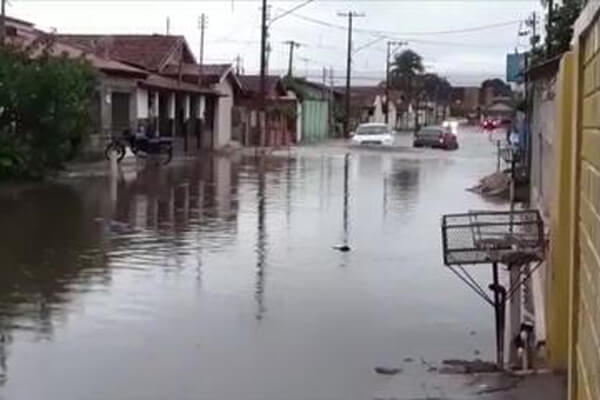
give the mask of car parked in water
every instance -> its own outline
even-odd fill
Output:
[[[413,147],[425,147],[440,148],[448,150],[455,150],[459,148],[457,137],[457,135],[450,129],[438,126],[422,127],[414,136]]]
[[[365,123],[359,125],[355,132],[351,133],[352,139],[352,143],[358,145],[376,145],[391,146],[394,141],[393,131],[384,123]]]

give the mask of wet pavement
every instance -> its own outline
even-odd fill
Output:
[[[442,266],[439,217],[444,213],[500,207],[464,190],[495,169],[495,148],[485,135],[463,129],[458,136],[462,148],[454,152],[426,149],[401,148],[390,151],[349,148],[343,145],[298,148],[260,160],[240,155],[173,162],[168,168],[132,166],[122,171],[120,180],[82,174],[53,183],[0,188],[0,400],[77,399],[371,399],[386,391],[391,380],[411,376],[408,359],[429,365],[447,358],[494,358],[492,310]],[[403,368],[394,379],[374,373],[375,366]],[[482,267],[479,278],[486,279],[490,271]],[[350,246],[350,251],[340,251],[340,245]],[[397,142],[410,143],[406,136]]]

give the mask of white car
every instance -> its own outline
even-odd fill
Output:
[[[394,141],[393,132],[388,128],[386,124],[380,123],[366,123],[358,126],[357,130],[351,134],[352,136],[352,143],[358,145],[378,145],[391,146]]]

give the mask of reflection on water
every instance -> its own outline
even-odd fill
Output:
[[[394,155],[353,152],[260,159],[219,157],[162,168],[123,172],[119,182],[96,178],[29,187],[2,189],[0,197],[0,399],[80,399],[247,398],[251,399],[308,398],[366,398],[378,380],[371,375],[372,366],[413,356],[434,360],[449,356],[470,356],[475,349],[486,355],[492,339],[489,313],[440,267],[439,214],[483,206],[479,198],[462,190],[471,181],[464,175],[486,171],[494,159],[409,159]],[[331,249],[338,244],[348,244],[353,251],[345,253]],[[467,336],[472,329],[483,332],[479,337]]]
[[[266,218],[265,168],[265,160],[261,158],[258,162],[257,214],[258,217],[257,224],[258,231],[256,245],[256,255],[257,259],[256,266],[256,292],[255,296],[257,304],[256,320],[261,320],[266,310],[264,304],[265,281],[267,249]]]

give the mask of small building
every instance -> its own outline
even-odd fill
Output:
[[[351,127],[354,127],[361,123],[385,123],[387,114],[387,124],[392,129],[397,128],[398,118],[398,111],[399,107],[402,102],[402,94],[395,90],[389,90],[390,102],[386,101],[386,91],[384,85],[377,85],[375,86],[352,86],[350,96],[351,108],[350,113]]]
[[[297,101],[296,96],[292,93],[288,93],[280,77],[270,75],[265,77],[265,97],[267,114],[265,139],[261,144],[259,117],[261,108],[260,90],[261,80],[260,75],[238,75],[242,90],[240,95],[235,98],[235,102],[233,122],[233,137],[244,146],[257,146],[262,144],[266,146],[286,146],[296,143],[296,123]]]
[[[484,108],[484,115],[489,118],[504,120],[513,119],[515,112],[515,102],[512,98],[508,97],[499,96],[492,99],[487,107]]]
[[[341,136],[341,131],[337,134],[335,127],[335,112],[336,100],[341,99],[342,93],[338,90],[323,84],[310,81],[300,78],[296,78],[286,77],[285,84],[288,90],[294,93],[298,99],[297,116],[297,134],[296,141],[299,143],[314,143],[322,141],[332,137]]]
[[[173,64],[167,65],[162,73],[175,79],[180,77],[183,81],[191,83],[198,84],[202,87],[211,89],[219,93],[219,99],[214,103],[209,105],[210,109],[210,113],[214,118],[211,125],[214,129],[215,134],[210,137],[206,137],[202,147],[211,148],[221,148],[229,144],[232,139],[232,119],[234,99],[242,90],[241,84],[234,72],[232,64],[205,64],[201,66],[197,64],[184,63],[183,65]]]
[[[164,35],[102,35],[60,34],[56,38],[61,42],[106,60],[114,60],[120,63],[137,68],[143,76],[133,79],[129,76],[102,75],[99,89],[100,131],[104,134],[115,135],[126,129],[136,129],[138,125],[144,126],[150,136],[175,137],[187,150],[189,141],[195,136],[196,148],[218,148],[227,145],[229,130],[220,123],[218,107],[228,95],[210,87],[200,85],[198,75],[188,74],[190,70],[200,70],[184,37]]]
[[[480,111],[480,88],[478,87],[460,86],[462,87],[452,87],[450,98],[450,113],[456,117],[468,117],[474,119],[478,119]]]

